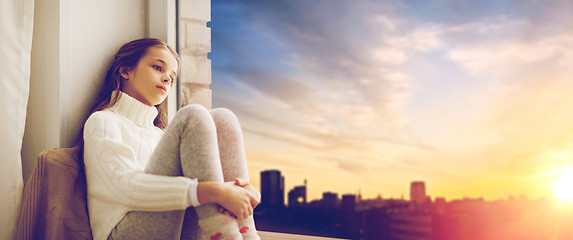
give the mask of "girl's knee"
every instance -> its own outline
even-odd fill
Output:
[[[192,117],[194,116],[198,116],[209,115],[209,110],[204,107],[203,105],[197,104],[191,104],[186,106],[185,106],[178,110],[176,117],[179,116],[187,118],[190,116]]]
[[[238,122],[238,120],[236,116],[231,110],[224,108],[217,108],[209,111],[215,121],[223,121],[227,122],[231,121],[234,122]]]
[[[192,104],[184,107],[180,109],[177,113],[173,122],[181,122],[189,124],[193,124],[195,127],[200,126],[205,126],[209,127],[213,125],[213,119],[209,111],[204,106],[197,104]]]

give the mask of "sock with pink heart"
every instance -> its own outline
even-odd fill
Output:
[[[242,220],[238,220],[238,222],[239,230],[242,235],[243,239],[248,240],[260,240],[260,238],[257,233],[253,216],[252,215],[247,218]]]
[[[213,240],[242,240],[243,237],[236,219],[230,216],[217,212],[216,207],[214,208],[215,212],[211,211],[211,214],[206,216],[198,213],[203,211],[199,209],[207,206],[203,205],[196,208],[199,217],[198,223],[203,233],[204,239]]]

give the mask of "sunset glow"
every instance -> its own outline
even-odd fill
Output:
[[[560,171],[560,176],[556,179],[554,181],[552,185],[552,190],[554,191],[555,197],[556,197],[560,200],[566,202],[573,202],[573,168],[568,168],[566,169],[562,169],[562,171]]]
[[[390,0],[334,1],[286,1],[245,0],[243,1],[212,1],[212,75],[213,107],[226,107],[237,113],[243,128],[251,181],[258,187],[260,171],[271,169],[280,170],[285,177],[285,192],[308,181],[308,200],[320,199],[325,191],[346,194],[361,193],[363,198],[408,198],[410,181],[424,181],[432,198],[443,197],[447,199],[482,198],[488,200],[509,199],[525,196],[531,199],[554,198],[571,201],[571,177],[551,170],[554,166],[573,166],[573,69],[570,65],[573,61],[573,1],[551,1],[546,5],[534,0],[440,1],[394,1]]]

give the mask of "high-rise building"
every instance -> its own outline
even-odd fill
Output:
[[[425,182],[421,181],[415,181],[411,183],[410,190],[410,201],[413,203],[420,205],[426,202],[427,199],[426,194]]]
[[[278,207],[284,207],[284,178],[279,170],[268,170],[261,172],[261,200],[260,207],[267,207],[271,208]]]
[[[337,207],[338,199],[338,195],[337,193],[329,192],[324,192],[323,195],[321,202],[322,200],[322,206],[327,209],[334,209]]]
[[[342,195],[342,198],[341,209],[350,211],[354,211],[355,210],[356,202],[356,195],[352,194],[344,194],[346,195]]]
[[[306,186],[296,186],[295,188],[288,192],[288,207],[291,208],[303,207],[305,206],[307,202],[306,191]]]

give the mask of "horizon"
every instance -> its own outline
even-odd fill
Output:
[[[482,196],[471,197],[463,196],[459,198],[449,198],[442,196],[429,194],[427,190],[429,186],[425,181],[416,180],[412,180],[408,183],[410,184],[414,182],[423,182],[425,186],[426,190],[426,197],[429,197],[433,203],[437,198],[443,198],[447,202],[459,200],[471,200],[482,199],[486,202],[503,201],[511,201],[512,199],[516,200],[520,200],[524,197],[528,200],[545,200],[566,203],[570,201],[561,201],[558,197],[554,196],[540,196],[536,198],[533,198],[525,194],[515,195],[509,195],[495,199],[487,199]],[[355,192],[348,192],[342,193],[334,191],[324,190],[318,198],[307,198],[307,203],[314,201],[318,201],[324,199],[322,194],[327,193],[335,193],[340,198],[344,195],[355,195],[357,198],[360,194],[362,200],[375,200],[379,198],[383,200],[402,200],[411,201],[409,196],[410,190],[408,187],[408,192],[403,193],[401,196],[385,197],[382,193],[378,193],[378,195],[365,198],[361,193],[361,190],[359,189]],[[289,191],[294,189],[295,187],[306,186],[308,187],[310,184],[307,180],[306,184],[293,185],[292,188],[287,189],[286,186],[284,190],[285,201],[285,205],[288,206],[288,198],[287,198]],[[265,169],[260,172],[269,171],[279,171],[282,177],[286,178],[279,169]]]
[[[489,200],[525,195],[532,199],[572,196],[571,190],[555,187],[562,182],[573,182],[573,103],[569,93],[573,91],[573,69],[568,66],[573,59],[573,1],[552,0],[541,3],[533,0],[516,1],[439,1],[407,2],[390,0],[336,1],[283,1],[246,0],[242,1],[215,1],[211,3],[212,51],[209,55],[212,66],[213,107],[226,107],[236,113],[243,128],[250,179],[256,187],[260,186],[259,172],[264,169],[279,169],[286,176],[285,189],[291,189],[308,179],[308,199],[319,199],[325,191],[352,193],[360,189],[363,197],[399,197],[408,193],[410,179],[428,183],[427,194],[452,199],[482,197]]]

